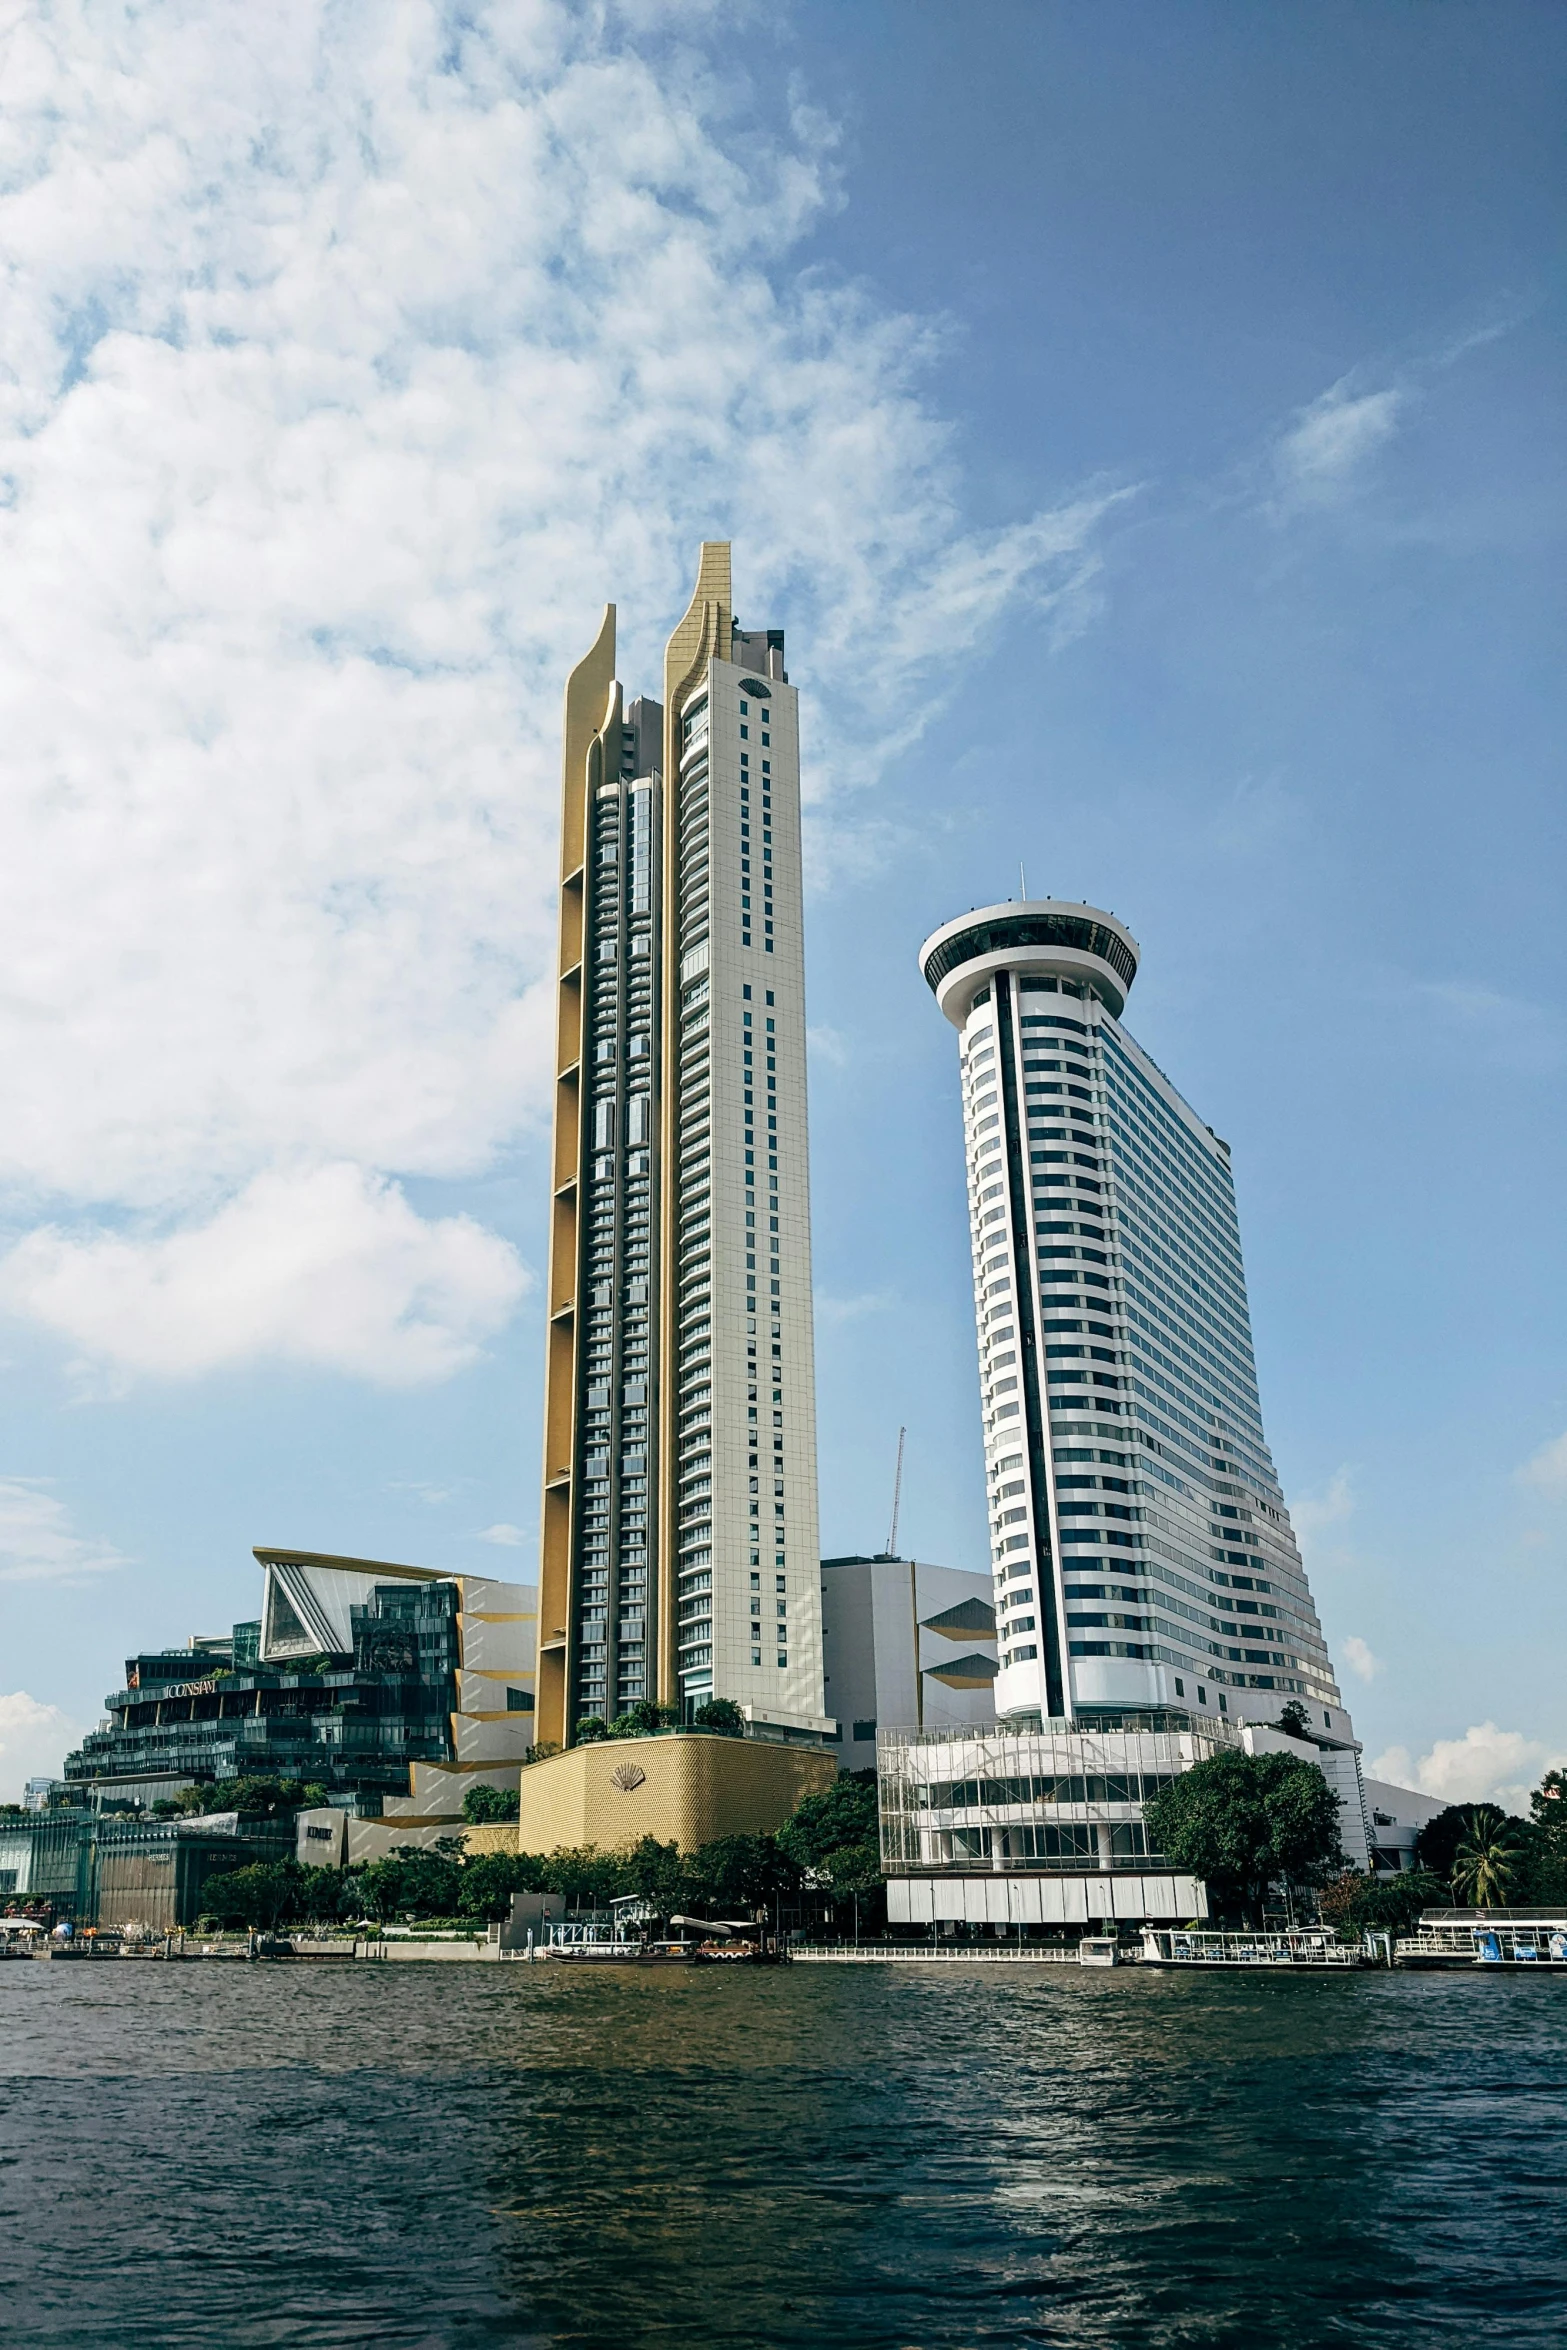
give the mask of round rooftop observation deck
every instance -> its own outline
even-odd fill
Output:
[[[1138,943],[1116,918],[1100,909],[1067,901],[1015,901],[977,909],[938,928],[920,949],[920,968],[946,1018],[961,1028],[978,994],[997,970],[1055,975],[1088,985],[1118,1018],[1139,965]]]

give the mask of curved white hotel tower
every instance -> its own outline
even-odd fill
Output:
[[[1271,1721],[1293,1696],[1329,1734],[1351,1735],[1262,1427],[1229,1153],[1121,1024],[1138,963],[1137,943],[1113,916],[1088,906],[1047,900],[987,906],[943,926],[922,947],[921,970],[959,1036],[998,1641],[997,1714],[1010,1721],[1075,1720],[1086,1727],[1155,1714]]]

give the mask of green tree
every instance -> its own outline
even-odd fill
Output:
[[[602,1716],[591,1715],[578,1720],[575,1730],[575,1737],[578,1744],[601,1742],[610,1736],[609,1726]]]
[[[542,1891],[543,1864],[538,1855],[487,1853],[468,1858],[459,1872],[457,1887],[457,1914],[492,1920],[502,1919],[509,1914],[512,1894]]]
[[[253,1818],[277,1818],[299,1809],[320,1807],[328,1801],[327,1789],[319,1783],[255,1774],[224,1781],[210,1782],[182,1791],[178,1800],[181,1810],[189,1815],[230,1812]]]
[[[629,1888],[623,1883],[624,1865],[621,1856],[592,1846],[563,1848],[543,1857],[541,1869],[542,1890],[561,1894],[574,1905],[601,1907]]]
[[[1290,1699],[1283,1707],[1275,1727],[1281,1732],[1298,1739],[1309,1739],[1311,1735],[1311,1724],[1306,1709],[1299,1699]]]
[[[1348,1873],[1329,1884],[1320,1896],[1323,1918],[1353,1938],[1366,1930],[1383,1931],[1405,1936],[1415,1931],[1424,1910],[1448,1905],[1450,1889],[1432,1873],[1418,1868],[1387,1876]]]
[[[1529,1904],[1551,1908],[1567,1903],[1567,1771],[1552,1769],[1530,1796],[1531,1817],[1524,1829],[1522,1859],[1516,1893],[1517,1899]]]
[[[1567,1771],[1558,1768],[1548,1771],[1530,1797],[1531,1823],[1539,1833],[1543,1848],[1567,1858]]]
[[[394,1845],[391,1856],[402,1863],[404,1871],[403,1909],[415,1918],[448,1917],[457,1913],[462,1860],[461,1839],[441,1836],[430,1846]]]
[[[306,1865],[300,1872],[303,1879],[297,1906],[298,1916],[315,1923],[334,1923],[350,1914],[351,1882],[347,1872],[331,1867],[314,1867]]]
[[[1466,1830],[1456,1849],[1451,1881],[1454,1895],[1461,1901],[1483,1908],[1507,1904],[1524,1858],[1524,1840],[1519,1831],[1522,1826],[1494,1805],[1482,1804],[1471,1807]]]
[[[632,1705],[609,1723],[608,1735],[613,1738],[648,1735],[662,1729],[679,1727],[681,1719],[680,1707],[644,1700]]]
[[[842,1773],[822,1792],[803,1798],[779,1833],[779,1843],[803,1867],[815,1867],[830,1851],[877,1836],[878,1812],[875,1770],[851,1773]]]
[[[520,1790],[480,1784],[467,1789],[463,1798],[462,1816],[470,1825],[515,1821],[519,1817]]]
[[[1417,1866],[1428,1870],[1449,1886],[1459,1844],[1467,1834],[1469,1814],[1466,1807],[1453,1805],[1448,1807],[1423,1824],[1417,1832],[1415,1854]]]
[[[801,1868],[784,1854],[774,1836],[741,1834],[714,1840],[698,1849],[690,1858],[688,1869],[692,1897],[710,1911],[723,1913],[769,1907],[776,1898],[790,1898],[799,1891]]]
[[[400,1861],[385,1857],[367,1864],[350,1875],[356,1899],[370,1917],[384,1923],[400,1915],[403,1907],[404,1872]]]
[[[622,1858],[622,1890],[647,1902],[658,1919],[665,1919],[685,1908],[691,1896],[690,1879],[676,1842],[662,1843],[649,1835],[640,1839]]]
[[[878,1806],[875,1770],[842,1774],[822,1793],[804,1798],[778,1833],[777,1840],[781,1852],[814,1882],[838,1896],[864,1895],[881,1883]]]
[[[1148,1843],[1172,1864],[1203,1879],[1218,1914],[1255,1920],[1271,1887],[1281,1880],[1297,1884],[1314,1884],[1342,1865],[1338,1800],[1318,1767],[1282,1753],[1253,1755],[1236,1749],[1220,1751],[1177,1777],[1145,1806]]]
[[[738,1705],[732,1700],[720,1698],[709,1698],[696,1708],[692,1717],[694,1726],[701,1729],[733,1735],[743,1735],[744,1718]]]
[[[353,1899],[383,1923],[395,1918],[422,1919],[457,1915],[462,1871],[460,1838],[442,1837],[431,1848],[406,1844],[393,1847],[388,1855],[353,1872]]]
[[[252,1864],[223,1872],[207,1880],[201,1895],[202,1914],[220,1926],[258,1928],[273,1931],[300,1911],[306,1873],[294,1861],[285,1859],[277,1862]]]
[[[1520,1859],[1512,1898],[1522,1904],[1554,1909],[1567,1904],[1567,1772],[1558,1769],[1548,1772],[1530,1797],[1530,1819],[1519,1823]]]
[[[863,1902],[879,1893],[885,1884],[878,1841],[863,1840],[854,1844],[839,1847],[828,1854],[816,1873],[836,1901],[856,1898]]]

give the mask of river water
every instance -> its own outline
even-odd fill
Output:
[[[835,1968],[592,1974],[555,1967],[79,1964],[0,1965],[0,2341],[32,2344],[263,2346],[590,2345],[599,2350],[845,2345],[845,2350],[989,2350],[989,2346],[1430,2345],[1557,2342],[1567,2315],[1567,1981],[1521,1978],[1188,1976],[1050,1968]]]

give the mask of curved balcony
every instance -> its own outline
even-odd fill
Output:
[[[1014,902],[978,909],[939,928],[920,949],[920,968],[946,1017],[962,1027],[978,993],[997,969],[1051,975],[1091,989],[1119,1017],[1139,964],[1137,941],[1113,915],[1083,904],[1050,900]]]

